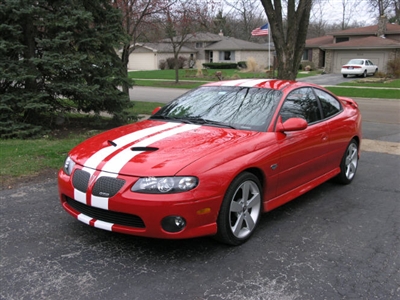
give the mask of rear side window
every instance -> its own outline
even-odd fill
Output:
[[[302,118],[306,120],[310,124],[318,121],[322,118],[319,109],[317,99],[311,88],[301,88],[291,92],[287,97],[281,109],[280,114],[283,122],[290,118]]]
[[[341,106],[339,101],[331,95],[330,94],[318,89],[315,89],[315,93],[316,93],[320,101],[324,118],[327,118],[336,114],[342,110]]]

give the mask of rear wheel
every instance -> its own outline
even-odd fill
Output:
[[[366,76],[367,78],[367,70],[365,70],[362,76],[365,78]]]
[[[346,78],[347,78],[347,74],[343,74],[343,77]]]
[[[358,145],[357,141],[353,139],[349,144],[343,156],[340,167],[341,171],[340,172],[337,176],[337,181],[343,184],[347,184],[351,183],[355,176],[357,170],[358,164]]]
[[[218,230],[215,238],[224,243],[231,245],[239,245],[247,241],[253,233],[258,223],[261,214],[262,196],[260,182],[256,176],[248,172],[244,172],[239,175],[233,180],[228,189],[222,203],[217,222]]]

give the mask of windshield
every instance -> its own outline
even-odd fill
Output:
[[[348,64],[350,64],[363,65],[364,63],[364,61],[360,59],[353,59],[349,61]]]
[[[159,119],[206,125],[258,131],[265,131],[272,117],[274,111],[281,96],[281,92],[274,90],[262,88],[236,87],[230,86],[222,86],[218,87],[201,87],[191,91],[165,106],[150,119]]]

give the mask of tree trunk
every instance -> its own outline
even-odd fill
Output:
[[[312,1],[310,0],[298,0],[300,1],[290,0],[287,1],[287,9],[286,20],[283,18],[281,1],[274,1],[274,5],[271,0],[260,0],[263,6],[269,21],[270,29],[270,33],[274,42],[277,59],[277,68],[278,72],[277,77],[279,79],[295,80],[298,72],[305,45],[306,36],[308,27]]]
[[[130,51],[130,43],[128,43],[123,46],[123,47],[121,59],[123,67],[123,69],[122,71],[124,76],[128,77],[128,67]],[[122,85],[122,89],[125,94],[129,95],[129,84],[127,83],[123,83]]]
[[[176,54],[175,56],[174,54],[175,62],[175,67],[174,65],[175,73],[175,83],[178,84],[179,80],[179,65],[178,54]]]

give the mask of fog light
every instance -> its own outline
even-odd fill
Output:
[[[183,230],[186,225],[186,222],[184,218],[179,216],[168,216],[163,219],[161,223],[163,229],[168,232],[178,232],[182,230]]]

